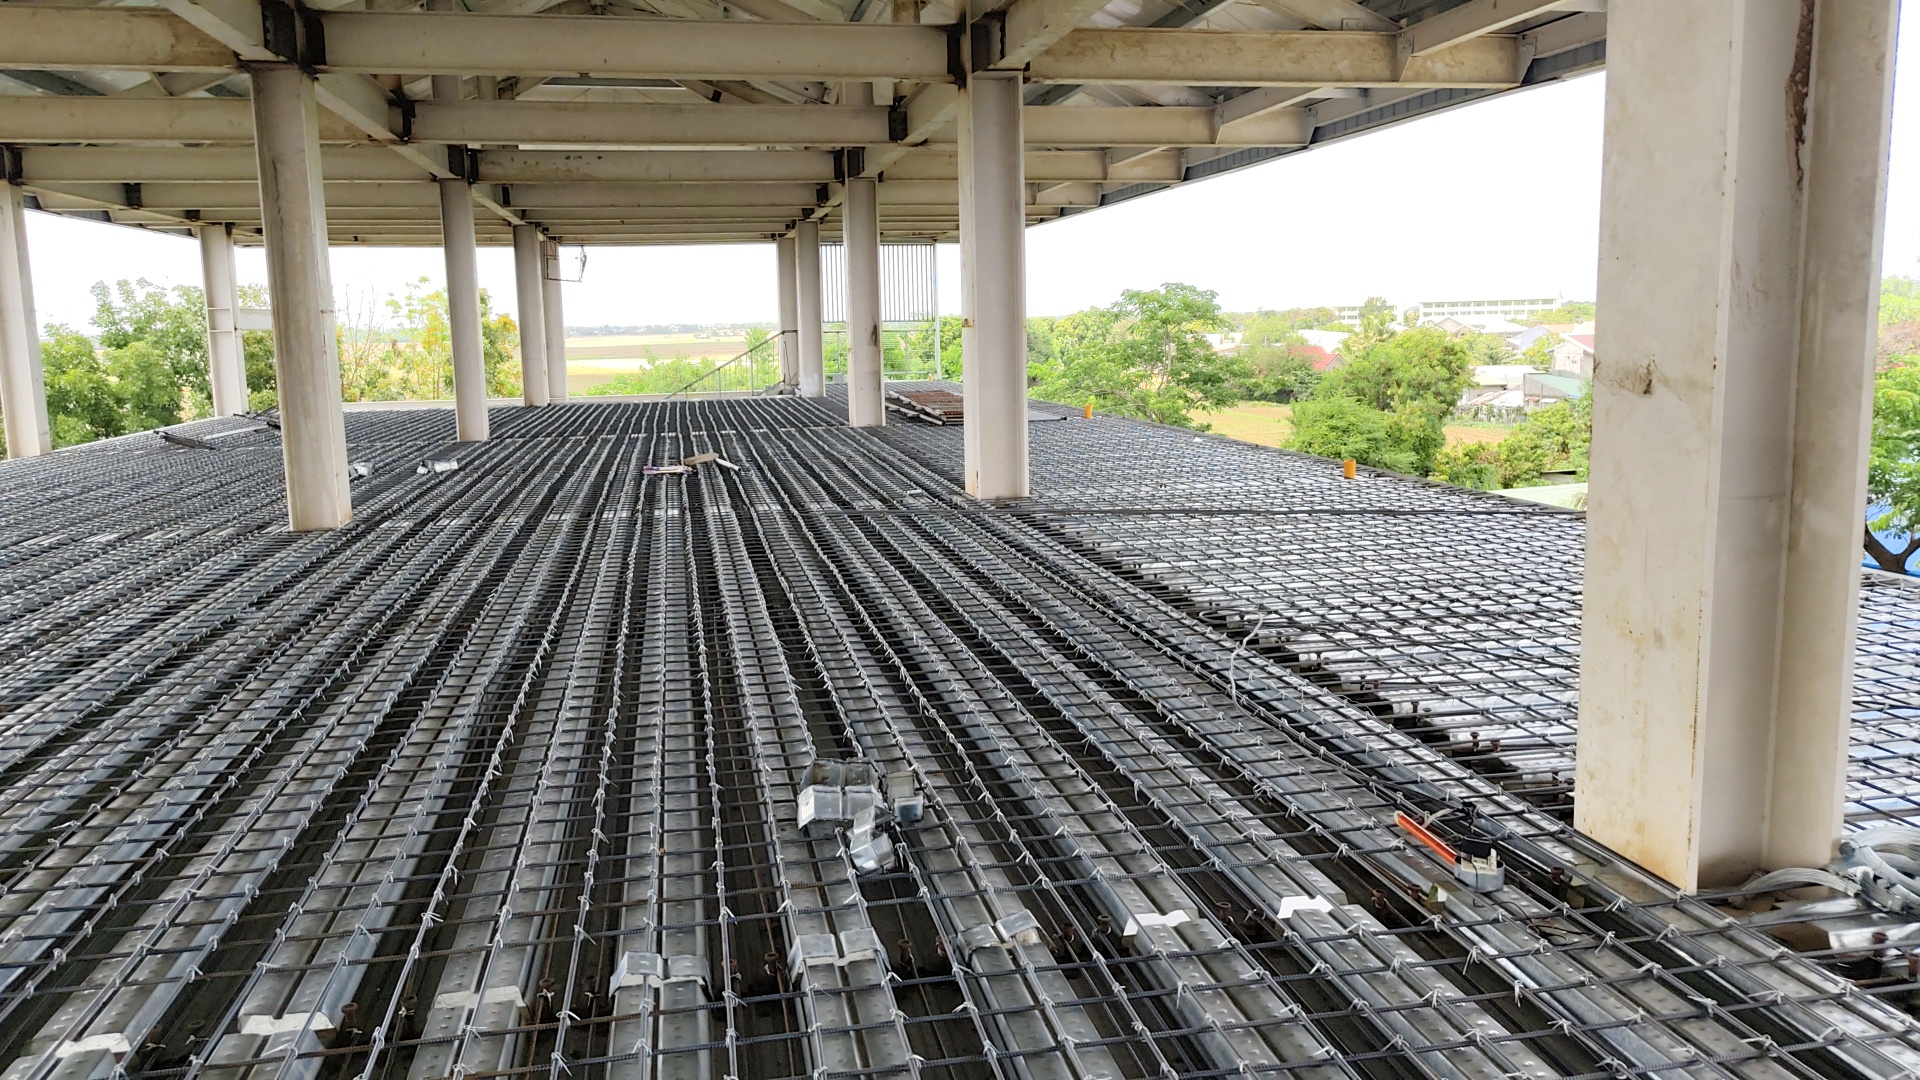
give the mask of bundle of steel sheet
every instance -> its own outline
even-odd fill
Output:
[[[1035,425],[1033,503],[982,509],[957,489],[958,428],[846,429],[829,403],[760,399],[500,410],[489,444],[455,445],[447,412],[349,413],[356,519],[337,533],[285,533],[277,432],[246,417],[191,426],[203,450],[140,436],[0,469],[0,1080],[52,1077],[999,1077],[1920,1076],[1914,981],[1878,950],[1808,959],[1704,901],[1679,897],[1564,827],[1546,754],[1567,752],[1580,519],[1384,477],[1343,485],[1329,465],[1113,419]],[[1867,632],[1862,688],[1899,696],[1914,677]],[[1451,865],[1417,834],[1447,823],[1489,852]],[[1566,561],[1526,590],[1514,570],[1558,546]],[[1920,602],[1889,589],[1884,621],[1912,632]],[[1895,792],[1899,754],[1880,736],[1874,790]]]

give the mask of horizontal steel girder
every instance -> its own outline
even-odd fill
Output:
[[[318,72],[337,74],[461,74],[806,80],[891,79],[934,84],[953,81],[948,27],[920,24],[663,20],[615,17],[404,12],[315,12],[324,40],[324,55],[301,58]],[[1029,78],[1039,82],[1200,84],[1226,86],[1303,86],[1504,87],[1519,82],[1520,50],[1515,36],[1487,34],[1426,55],[1402,57],[1395,33],[1314,31],[1269,33],[1125,28],[1066,31],[1030,60]],[[226,45],[169,12],[115,8],[47,8],[0,6],[0,68],[180,71],[237,69],[240,58]]]

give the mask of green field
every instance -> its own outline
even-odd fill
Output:
[[[1291,433],[1291,405],[1267,402],[1245,402],[1221,411],[1194,414],[1197,421],[1208,424],[1213,432],[1242,441],[1274,447],[1283,446]],[[1477,442],[1499,442],[1512,428],[1507,425],[1475,422],[1446,425],[1445,432],[1449,446]]]
[[[745,336],[700,338],[690,334],[672,335],[610,335],[567,338],[568,394],[579,394],[591,387],[643,369],[649,353],[660,359],[728,359],[747,349]]]

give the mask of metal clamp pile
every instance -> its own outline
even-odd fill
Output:
[[[817,759],[807,766],[806,785],[797,798],[797,824],[808,836],[825,837],[844,830],[847,850],[858,874],[869,874],[893,868],[897,852],[894,841],[883,828],[889,824],[914,825],[924,813],[924,801],[912,772],[896,772],[882,778],[871,762]]]

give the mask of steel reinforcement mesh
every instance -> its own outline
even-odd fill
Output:
[[[737,400],[496,410],[491,443],[457,446],[445,411],[349,413],[356,520],[336,533],[285,533],[277,431],[246,417],[191,426],[192,450],[141,435],[0,470],[0,1078],[782,1077],[1884,1077],[1920,1075],[1912,973],[1857,953],[1797,952],[1710,902],[1677,896],[1564,827],[1580,519],[1383,476],[1343,483],[1328,464],[1112,419],[1034,424],[1037,499],[1025,507],[980,509],[957,490],[958,428],[847,431],[829,401]],[[1896,816],[1908,799],[1915,597],[1877,586],[1862,646],[1863,802]],[[857,758],[917,791],[925,814],[883,827],[898,856],[871,862],[845,829],[801,828],[812,764]],[[1467,814],[1505,862],[1505,886],[1475,893],[1395,820]]]

